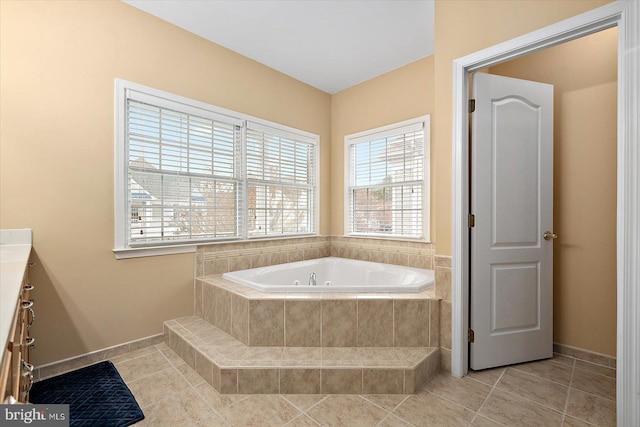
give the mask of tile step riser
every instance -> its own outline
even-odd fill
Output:
[[[413,394],[432,379],[439,371],[439,353],[436,349],[423,357],[411,367],[341,366],[265,366],[256,367],[243,365],[241,360],[236,364],[222,366],[207,355],[205,350],[194,342],[178,333],[176,329],[165,322],[164,329],[165,343],[205,380],[219,392],[225,394],[368,394]],[[344,381],[347,375],[350,381]]]
[[[210,281],[198,279],[195,286],[196,299],[195,314],[249,346],[328,347],[440,347],[439,331],[440,301],[436,299],[424,298],[377,297],[336,299],[275,298],[272,294],[268,297],[250,297],[243,294],[242,286],[217,278],[211,278]]]

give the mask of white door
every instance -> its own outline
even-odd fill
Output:
[[[475,100],[475,111],[472,115],[471,159],[471,212],[474,216],[475,225],[470,228],[471,255],[470,264],[470,327],[473,332],[473,341],[470,345],[470,368],[475,370],[552,357],[553,343],[553,218],[553,85],[486,74],[476,73],[473,78],[473,96]]]

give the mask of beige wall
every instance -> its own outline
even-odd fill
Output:
[[[193,313],[194,254],[176,255],[116,261],[111,250],[114,244],[113,225],[114,78],[118,77],[315,133],[321,136],[321,234],[330,233],[329,201],[330,96],[275,71],[178,28],[118,1],[49,2],[1,1],[0,6],[0,81],[1,85],[0,156],[0,228],[33,228],[35,256],[39,265],[33,271],[38,318],[32,332],[39,342],[33,358],[38,365],[160,333],[163,320]]]
[[[617,29],[614,28],[490,68],[489,73],[554,84],[554,230],[560,237],[554,244],[554,342],[616,356],[616,200]]]
[[[436,253],[443,255],[451,255],[452,181],[452,120],[453,108],[452,85],[452,62],[456,59],[472,53],[546,26],[610,2],[610,0],[559,0],[551,1],[529,0],[510,1],[496,0],[462,0],[452,1],[438,0],[435,4],[435,119],[432,123],[432,165],[435,169],[435,178],[433,184],[432,206],[435,210],[436,228],[432,233],[433,241],[437,244]]]
[[[113,239],[113,78],[118,77],[320,134],[321,140],[321,234],[343,234],[342,149],[343,135],[429,113],[431,117],[432,238],[438,254],[451,255],[451,178],[452,60],[604,4],[609,0],[557,1],[436,1],[436,54],[338,94],[330,96],[117,1],[51,2],[2,1],[0,5],[0,221],[1,228],[31,227],[34,231],[34,246],[39,265],[35,270],[39,318],[34,330],[40,344],[34,358],[38,365],[161,332],[161,321],[192,312],[193,254],[116,261],[111,251]],[[386,96],[385,106],[375,105]]]
[[[434,57],[430,56],[340,92],[332,96],[331,111],[332,125],[331,164],[331,234],[339,236],[344,234],[344,136],[354,133],[434,113]],[[431,217],[431,229],[435,226],[435,218]]]

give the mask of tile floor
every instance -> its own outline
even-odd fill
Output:
[[[556,355],[554,359],[473,373],[462,379],[440,374],[415,395],[220,395],[171,350],[163,343],[111,358],[147,417],[136,425],[203,426],[445,426],[615,426],[615,370],[564,356]]]

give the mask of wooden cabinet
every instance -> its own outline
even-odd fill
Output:
[[[0,376],[0,391],[1,403],[9,403],[10,397],[20,402],[27,402],[29,393],[33,380],[33,366],[30,362],[30,354],[36,340],[29,335],[30,328],[35,318],[34,303],[31,294],[34,287],[30,282],[29,273],[30,265],[25,270],[20,286],[19,296],[15,302],[13,317],[5,347],[2,356]]]

